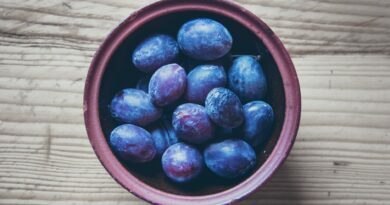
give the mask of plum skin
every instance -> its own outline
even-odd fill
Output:
[[[253,101],[244,105],[243,108],[245,121],[242,126],[238,129],[242,136],[245,141],[254,147],[260,146],[264,145],[269,138],[270,137],[270,133],[272,129],[274,121],[274,115],[273,110],[271,106],[265,102],[261,101]]]
[[[215,128],[213,124],[209,118],[204,107],[200,105],[191,103],[186,103],[177,107],[173,114],[172,123],[174,130],[178,137],[184,141],[195,144],[201,144],[213,138],[215,133]]]
[[[243,120],[244,120],[243,113],[242,105],[238,97],[231,91],[225,88],[213,88],[209,93],[206,98],[205,105],[206,111],[211,120],[218,125],[225,128],[233,128],[237,127],[242,124]]]
[[[207,95],[213,88],[222,87],[226,86],[227,77],[224,68],[220,65],[199,65],[190,72],[187,77],[187,89],[185,97],[188,102],[200,104],[204,104]]]
[[[235,92],[242,102],[244,103],[249,101],[260,100],[264,98],[266,94],[267,88],[267,81],[261,65],[253,56],[242,56],[235,59],[232,64],[228,72],[228,88]]]
[[[187,83],[187,78],[185,70],[177,64],[169,64],[164,66],[163,66],[156,71],[152,76],[149,83],[149,93],[151,96],[152,101],[155,105],[160,107],[168,105],[179,99],[185,91]]]
[[[181,142],[173,145],[168,148],[164,153],[161,160],[164,173],[173,181],[179,183],[189,182],[195,178],[200,174],[203,169],[204,165],[203,158],[200,152],[194,147],[190,145]]]
[[[142,128],[138,126],[130,124],[124,124],[117,127],[111,132],[110,137],[110,146],[112,147],[113,151],[117,153],[119,157],[127,162],[140,163],[151,161],[155,157],[156,151],[153,141],[149,132]]]
[[[137,46],[133,52],[132,57],[132,61],[135,67],[141,71],[147,73],[151,73],[159,68],[164,65],[175,62],[178,57],[179,53],[179,48],[178,44],[175,39],[168,35],[162,34],[156,34],[149,37],[144,40],[139,44]]]
[[[117,120],[122,122],[129,123],[141,126],[145,126],[159,119],[162,114],[162,110],[154,105],[151,100],[151,98],[148,94],[141,90],[130,88],[124,89],[117,93],[112,100],[109,107],[112,117]]]
[[[186,22],[180,29],[177,36],[179,46],[184,53],[188,56],[195,59],[200,60],[204,60],[208,61],[217,59],[223,56],[229,52],[231,48],[233,43],[233,39],[231,35],[227,29],[223,25],[216,21],[211,19],[205,18],[199,18]]]
[[[255,166],[256,162],[256,154],[252,147],[243,140],[235,139],[228,139],[221,142],[209,145],[204,151],[204,157],[206,165],[213,173],[221,177],[231,179],[240,177],[246,174]]]
[[[149,130],[152,138],[153,139],[156,150],[156,156],[157,156],[161,157],[162,155],[168,147],[179,142],[179,140],[176,135],[174,131],[170,121],[167,119],[162,119],[157,123],[152,126]]]

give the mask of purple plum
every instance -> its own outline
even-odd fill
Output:
[[[151,161],[154,157],[156,153],[156,149],[154,145],[153,141],[149,132],[142,128],[131,124],[124,124],[117,127],[111,132],[110,139],[110,144],[114,152],[116,152],[119,156],[119,157],[127,162],[131,162],[138,163]]]
[[[178,143],[169,147],[164,153],[162,157],[162,167],[165,174],[173,181],[179,183],[189,182],[195,178],[200,174],[203,169],[204,164],[202,155],[196,148],[190,145],[183,143]]]
[[[188,56],[195,59],[200,60],[208,60],[206,61],[214,60],[220,58],[229,52],[231,49],[233,41],[232,37],[228,30],[221,24],[214,20],[206,18],[199,18],[190,21],[184,24],[180,29],[178,33],[178,43],[182,51]]]
[[[254,147],[260,146],[264,144],[270,137],[270,133],[272,129],[274,121],[274,115],[273,110],[271,106],[265,102],[261,101],[253,101],[244,105],[243,108],[245,121],[242,126],[238,129],[242,136],[245,141]]]
[[[172,124],[176,134],[182,140],[190,143],[199,144],[206,142],[214,137],[215,129],[213,124],[209,118],[204,107],[200,105],[191,103],[185,103],[176,108],[173,114],[172,120]]]
[[[209,145],[204,151],[204,157],[206,165],[212,172],[221,177],[231,179],[240,177],[246,174],[255,166],[256,162],[256,154],[252,147],[244,141],[236,139],[229,139],[221,142]]]
[[[213,88],[220,87],[224,87],[226,83],[226,79],[227,79],[225,71],[223,67],[219,65],[199,65],[190,72],[187,77],[187,91],[185,96],[188,102],[200,104],[204,104],[207,95]]]
[[[238,97],[231,91],[225,88],[213,88],[209,93],[206,98],[205,105],[206,111],[211,120],[218,125],[225,128],[233,128],[237,127],[242,124],[243,120],[244,120],[243,113],[242,105]]]
[[[155,124],[149,129],[156,148],[157,153],[155,154],[160,157],[162,156],[162,155],[168,147],[179,142],[179,141],[173,129],[171,122],[167,119],[162,119],[157,123]]]
[[[168,105],[179,99],[185,91],[187,83],[187,79],[185,70],[177,64],[168,64],[158,69],[152,76],[149,83],[149,93],[153,102],[156,106],[160,106],[160,107]]]
[[[179,48],[178,44],[175,39],[168,35],[162,34],[156,34],[147,38],[138,45],[135,49],[132,56],[132,61],[135,67],[139,69],[140,71],[148,73],[152,73],[162,66],[176,61],[179,53]]]
[[[112,117],[119,121],[133,124],[141,126],[145,126],[157,120],[161,117],[162,113],[162,109],[158,108],[152,103],[151,98],[148,94],[141,90],[129,88],[128,89],[124,89],[117,93],[114,97],[109,107]]]
[[[242,102],[246,102],[256,100],[260,100],[264,98],[266,94],[267,88],[267,83],[265,75],[261,66],[259,62],[252,56],[242,56],[235,59],[231,67],[228,71],[228,87],[234,92],[238,95]]]

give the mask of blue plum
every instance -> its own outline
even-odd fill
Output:
[[[131,124],[124,124],[117,127],[111,132],[110,139],[110,144],[114,152],[118,154],[120,158],[128,162],[138,163],[151,161],[154,157],[156,153],[156,149],[154,145],[153,141],[149,132],[142,128]]]
[[[270,133],[272,129],[274,121],[274,115],[273,110],[271,106],[265,102],[261,101],[255,101],[245,104],[243,107],[245,121],[243,125],[238,129],[241,134],[244,140],[254,147],[264,144],[269,138]]]
[[[203,158],[200,152],[194,147],[190,145],[183,143],[178,143],[169,147],[164,153],[162,157],[162,167],[164,172],[169,178],[175,182],[182,183],[190,181],[197,177],[203,169],[204,165]]]
[[[188,56],[195,59],[200,60],[214,60],[219,58],[223,56],[229,52],[232,46],[233,40],[231,35],[227,29],[223,25],[216,21],[211,19],[205,18],[199,18],[190,21],[184,24],[179,30],[177,39],[180,47],[183,52]]]
[[[233,128],[237,127],[242,124],[243,120],[244,120],[243,113],[242,105],[238,97],[231,91],[225,88],[213,88],[209,93],[206,98],[205,105],[206,111],[211,120],[218,125],[225,128]]]
[[[246,102],[256,100],[260,100],[264,98],[266,94],[267,88],[267,81],[265,75],[261,66],[259,62],[252,56],[243,56],[236,58],[233,62],[231,67],[228,71],[228,87],[234,92],[238,95],[242,102]]]
[[[221,177],[230,179],[235,178],[241,177],[247,173],[255,166],[256,162],[256,156],[255,152],[252,147],[243,140],[233,139],[229,139],[221,142],[209,145],[204,151],[204,157],[206,165],[212,172]]]
[[[143,91],[147,93],[148,93],[148,89],[150,78],[152,76],[144,76],[140,78],[137,83],[135,88]]]
[[[174,144],[178,143],[178,139],[174,131],[170,121],[167,119],[162,119],[157,123],[149,129],[156,148],[157,153],[157,156],[161,157],[162,155],[168,147]]]
[[[173,114],[172,120],[172,124],[175,132],[179,138],[187,142],[196,144],[200,144],[205,142],[213,138],[215,132],[215,128],[213,124],[209,118],[204,107],[200,105],[191,103],[186,103],[177,107]]]
[[[153,72],[162,66],[176,61],[179,54],[179,48],[178,44],[175,39],[168,35],[162,34],[156,34],[147,38],[138,45],[135,49],[132,55],[132,61],[135,67],[139,69],[140,71],[148,73],[152,73]]]
[[[152,76],[149,83],[149,93],[154,104],[161,107],[168,105],[179,99],[182,96],[186,89],[187,81],[186,72],[182,67],[177,64],[168,64],[158,69]]]
[[[199,65],[190,72],[187,77],[187,89],[185,97],[187,101],[194,103],[200,104],[204,104],[207,95],[213,88],[220,87],[224,87],[226,83],[226,79],[227,79],[225,71],[223,67],[219,65]]]
[[[157,120],[161,117],[162,113],[162,109],[158,108],[152,103],[151,98],[148,94],[141,90],[129,88],[128,89],[124,89],[117,93],[112,100],[110,106],[109,106],[112,117],[119,121],[127,123],[136,124],[134,125],[144,126],[149,124]]]

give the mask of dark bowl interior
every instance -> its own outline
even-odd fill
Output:
[[[220,22],[228,28],[232,35],[234,40],[233,47],[231,51],[231,55],[241,55],[245,54],[254,55],[261,55],[261,63],[267,78],[269,87],[266,100],[274,109],[276,122],[270,140],[264,148],[257,150],[258,163],[254,171],[258,169],[268,157],[275,145],[277,141],[281,131],[284,119],[285,107],[285,96],[281,76],[274,60],[261,41],[247,28],[232,19],[212,13],[200,11],[185,11],[171,14],[159,17],[143,25],[124,40],[111,57],[104,74],[101,84],[99,96],[99,108],[101,127],[107,140],[109,139],[110,133],[119,123],[111,118],[108,108],[112,98],[119,91],[125,88],[134,87],[138,79],[144,75],[133,66],[131,62],[131,54],[137,44],[147,36],[156,33],[163,33],[170,34],[175,37],[180,26],[187,21],[194,18],[202,17],[206,17],[214,19]],[[221,179],[207,171],[194,183],[183,185],[177,185],[168,180],[163,173],[159,161],[157,160],[149,164],[126,164],[122,162],[129,172],[150,186],[162,191],[174,194],[196,196],[212,194],[231,188],[243,181],[246,177],[232,181]],[[178,63],[188,67],[182,56]],[[228,70],[229,64],[225,64]]]

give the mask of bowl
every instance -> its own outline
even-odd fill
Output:
[[[191,1],[181,0],[167,0],[152,4],[132,14],[109,34],[97,51],[90,66],[86,81],[84,95],[84,111],[85,123],[89,139],[94,150],[101,163],[112,177],[127,190],[140,198],[155,204],[225,204],[241,199],[263,185],[271,177],[286,158],[294,142],[299,125],[301,108],[300,88],[295,69],[288,53],[279,39],[266,24],[253,14],[233,2],[218,0],[214,1],[204,0]],[[124,88],[133,87],[142,74],[132,65],[130,57],[137,43],[148,35],[158,32],[170,34],[175,36],[179,28],[184,22],[197,17],[206,17],[214,19],[225,25],[231,33],[234,39],[233,47],[231,51],[231,55],[260,55],[263,68],[269,83],[269,89],[265,100],[274,108],[275,116],[275,124],[270,140],[263,150],[257,151],[258,163],[254,170],[245,178],[232,181],[219,179],[208,172],[204,173],[198,181],[187,185],[177,185],[168,180],[164,175],[158,163],[142,164],[127,164],[118,159],[112,151],[107,141],[111,131],[119,124],[111,118],[107,107],[115,93]]]

